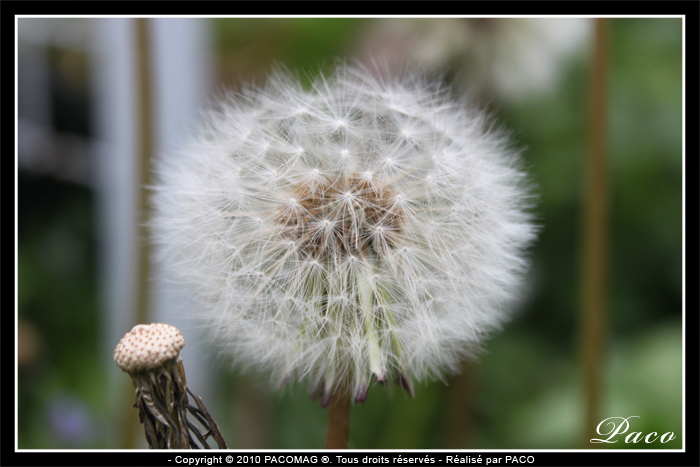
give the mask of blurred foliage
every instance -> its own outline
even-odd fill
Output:
[[[260,80],[262,72],[269,72],[272,66],[283,66],[293,71],[300,71],[299,76],[303,83],[310,84],[309,75],[332,68],[337,57],[351,56],[354,40],[368,21],[347,18],[313,19],[308,18],[286,19],[242,18],[238,19],[213,19],[217,49],[219,81],[226,87],[236,86],[246,82],[251,78]]]
[[[94,447],[100,441],[101,421],[106,414],[106,370],[98,357],[101,347],[97,293],[93,196],[88,188],[57,181],[49,177],[36,176],[20,172],[18,180],[18,318],[28,331],[20,336],[17,350],[33,346],[28,359],[19,363],[18,400],[19,448]],[[66,428],[57,417],[73,421]]]
[[[581,448],[583,413],[578,334],[579,323],[584,164],[587,148],[587,55],[581,54],[565,65],[559,88],[513,102],[492,101],[489,106],[520,146],[541,198],[536,213],[543,231],[532,253],[533,265],[525,298],[513,321],[487,343],[479,363],[468,372],[476,396],[471,401],[473,434],[459,446],[445,446],[452,389],[464,387],[449,377],[446,382],[417,383],[413,400],[396,386],[372,387],[366,405],[353,408],[350,447],[361,449],[473,448],[478,449]],[[610,213],[609,342],[602,418],[635,416],[630,431],[675,433],[676,439],[666,444],[625,444],[623,439],[605,448],[681,448],[682,328],[682,24],[680,19],[613,19],[611,23],[610,130]],[[43,350],[30,364],[20,367],[19,444],[21,448],[76,447],[50,429],[51,404],[72,398],[88,409],[93,437],[82,438],[84,447],[115,447],[98,436],[106,405],[103,399],[106,369],[99,366],[99,311],[96,298],[93,193],[86,188],[19,173],[18,317],[34,329]],[[352,56],[362,34],[382,20],[350,19],[216,19],[211,22],[215,38],[219,82],[228,88],[262,75],[276,63],[309,74],[332,65],[336,56]],[[263,382],[221,370],[224,415],[213,414],[231,447],[317,448],[323,445],[327,412],[311,401],[304,387],[293,386],[274,396]]]

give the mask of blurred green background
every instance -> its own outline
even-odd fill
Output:
[[[414,400],[397,387],[372,387],[366,404],[353,407],[350,447],[358,449],[565,449],[582,447],[584,408],[580,346],[582,239],[587,128],[590,22],[580,19],[579,29],[558,26],[545,33],[546,25],[528,20],[398,19],[243,19],[206,20],[212,51],[216,86],[226,89],[265,75],[275,63],[300,72],[300,77],[331,67],[336,57],[387,59],[391,68],[410,61],[442,73],[453,86],[464,89],[496,116],[521,148],[541,199],[535,213],[543,230],[531,253],[533,263],[524,295],[513,320],[487,342],[484,353],[478,362],[465,364],[463,376],[416,385]],[[682,415],[682,19],[611,19],[609,100],[610,240],[608,328],[601,418],[634,416],[630,431],[674,433],[677,437],[669,443],[612,444],[596,447],[645,449],[682,448]],[[121,419],[109,411],[108,364],[103,351],[104,300],[100,300],[96,186],[61,172],[61,161],[70,159],[74,144],[49,151],[57,162],[47,169],[21,163],[18,175],[18,448],[121,448],[115,437]],[[206,402],[231,448],[321,448],[324,442],[327,412],[311,401],[304,387],[294,386],[277,395],[266,388],[265,381],[231,373],[222,361],[216,366],[217,400]],[[94,135],[89,53],[59,44],[47,46],[47,92],[53,105],[48,124],[63,141],[89,141]]]

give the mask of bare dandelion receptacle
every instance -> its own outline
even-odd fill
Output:
[[[160,323],[156,323],[149,325],[137,325],[121,339],[114,351],[115,362],[119,368],[128,373],[151,370],[160,366],[169,360],[175,360],[179,355],[179,351],[183,348],[185,343],[184,338],[176,327]]]

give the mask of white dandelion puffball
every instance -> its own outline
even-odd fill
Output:
[[[318,77],[309,91],[281,71],[271,76],[265,85],[228,98],[206,114],[205,123],[179,153],[158,160],[153,227],[162,262],[187,284],[199,305],[193,313],[204,324],[210,337],[239,366],[270,372],[278,381],[305,380],[324,398],[339,389],[363,401],[372,377],[379,381],[395,377],[402,386],[455,369],[462,358],[471,354],[486,334],[509,317],[505,306],[513,297],[527,264],[522,253],[536,235],[528,209],[532,203],[518,154],[483,114],[451,96],[447,89],[414,72],[399,78],[377,78],[364,69],[340,65],[331,77]]]

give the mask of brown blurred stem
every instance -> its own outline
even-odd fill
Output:
[[[600,421],[601,386],[605,344],[608,243],[608,178],[606,157],[607,149],[607,123],[608,25],[609,20],[605,18],[596,18],[595,27],[589,97],[590,101],[589,118],[590,143],[587,171],[585,226],[584,235],[582,353],[584,371],[586,410],[584,447],[593,448],[590,439],[596,437],[596,428]]]
[[[474,404],[476,395],[478,372],[478,366],[472,361],[467,360],[462,364],[461,373],[451,378],[447,390],[447,411],[445,415],[445,419],[443,447],[447,449],[468,449],[472,446],[475,431],[474,414]]]
[[[149,216],[148,187],[150,183],[150,173],[149,168],[152,150],[152,119],[151,84],[149,26],[149,18],[136,18],[134,22],[136,54],[137,63],[135,80],[137,84],[135,97],[137,105],[138,117],[135,122],[138,141],[137,152],[139,172],[136,176],[138,194],[137,198],[138,202],[137,267],[135,278],[136,298],[134,323],[148,323],[149,296],[150,252],[148,237],[147,221]],[[139,444],[139,422],[130,412],[126,412],[124,421],[123,446],[129,449],[137,448]]]
[[[148,289],[150,269],[150,248],[147,224],[150,216],[149,204],[150,168],[153,139],[152,129],[153,125],[152,85],[151,81],[149,43],[149,18],[136,18],[138,73],[138,89],[139,117],[138,132],[140,145],[138,154],[140,163],[138,179],[139,194],[138,283],[136,318],[136,323],[148,323],[149,293]]]
[[[331,396],[329,408],[329,417],[326,441],[325,446],[326,449],[346,449],[348,444],[350,418],[351,400],[344,391],[339,391]]]

